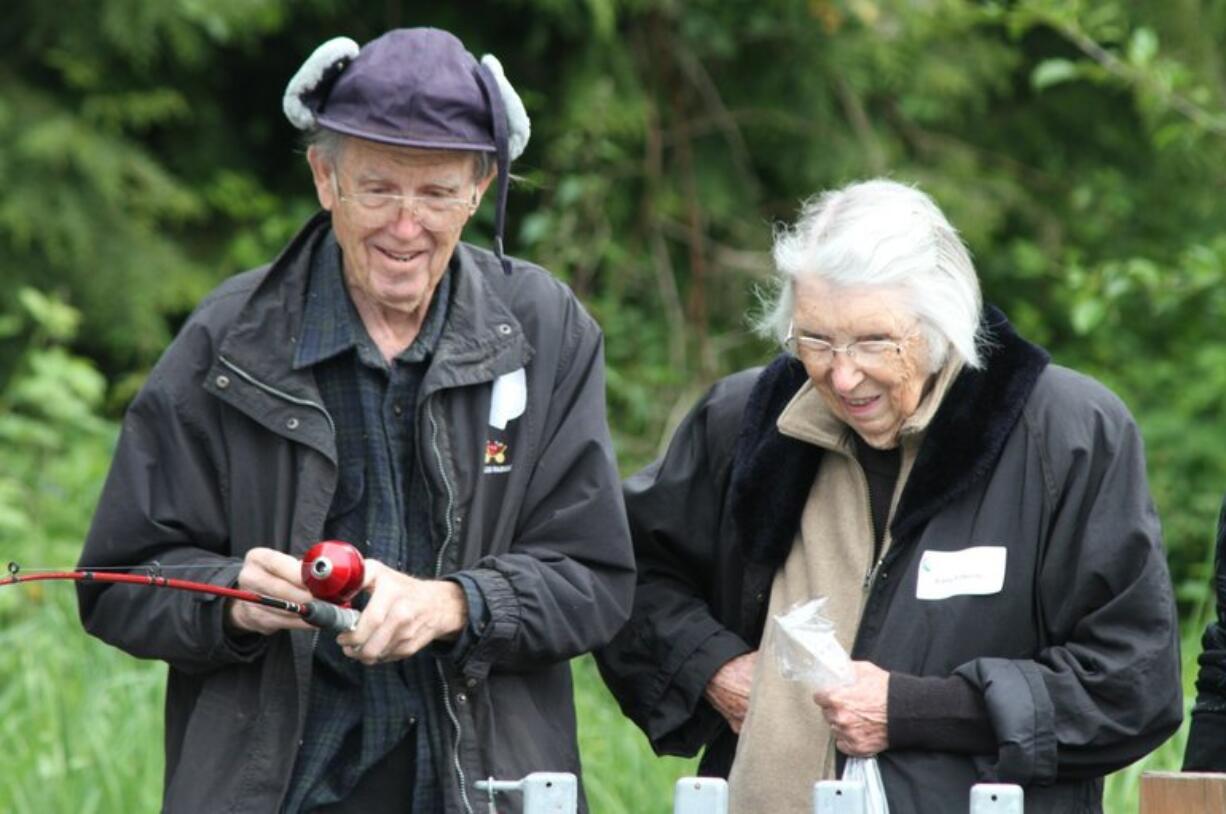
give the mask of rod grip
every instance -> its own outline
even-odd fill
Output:
[[[325,601],[314,601],[306,604],[306,612],[303,617],[307,622],[325,631],[337,634],[352,630],[356,627],[360,614],[355,608],[344,608]]]

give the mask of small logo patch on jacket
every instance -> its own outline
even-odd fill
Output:
[[[507,462],[509,450],[507,444],[496,440],[488,440],[486,444],[484,474],[491,474],[506,473],[512,469],[512,465]]]

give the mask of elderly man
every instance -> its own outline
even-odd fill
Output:
[[[82,588],[81,617],[90,632],[134,655],[167,661],[165,806],[167,811],[473,812],[481,803],[472,783],[488,776],[516,778],[533,770],[579,771],[568,659],[607,642],[629,614],[634,566],[605,416],[601,331],[569,291],[542,269],[502,255],[502,237],[509,164],[527,143],[529,120],[495,58],[475,59],[454,36],[437,29],[394,30],[361,47],[343,37],[320,46],[289,84],[284,107],[293,124],[310,132],[307,156],[322,209],[270,264],[229,279],[205,300],[170,347],[131,406],[81,562],[94,567],[158,561],[163,568],[191,567],[195,577],[297,601],[309,600],[297,559],[321,537],[352,541],[369,559],[359,622],[338,637],[311,630],[300,619],[255,605],[119,586]],[[497,177],[495,253],[460,242],[461,231]]]
[[[1148,491],[1141,435],[1121,401],[1091,378],[1051,363],[1046,352],[1022,338],[999,311],[982,303],[977,274],[957,233],[928,196],[902,184],[879,179],[828,192],[806,206],[796,227],[779,231],[774,250],[781,286],[766,326],[787,350],[763,370],[743,371],[717,383],[681,425],[663,458],[625,483],[640,577],[631,620],[599,658],[603,673],[622,705],[661,752],[690,754],[706,746],[702,772],[728,775],[733,811],[749,813],[810,811],[813,782],[834,776],[843,757],[877,756],[891,814],[965,813],[971,785],[992,780],[1026,785],[1027,809],[1047,814],[1101,811],[1102,776],[1146,754],[1177,728],[1181,715],[1177,619],[1158,523]],[[817,693],[783,677],[764,631],[768,619],[821,595],[838,640],[854,659],[855,683]]]

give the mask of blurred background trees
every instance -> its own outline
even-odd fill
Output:
[[[533,116],[533,141],[515,169],[522,179],[512,196],[509,250],[547,266],[571,284],[606,329],[611,421],[626,472],[653,458],[678,418],[707,384],[728,371],[767,360],[774,350],[751,334],[746,317],[768,272],[772,225],[793,217],[803,199],[823,189],[879,174],[919,184],[944,208],[972,248],[989,298],[1060,361],[1100,377],[1121,395],[1140,420],[1191,651],[1205,600],[1213,523],[1226,480],[1223,396],[1226,392],[1226,235],[1219,202],[1226,179],[1226,4],[1197,0],[967,2],[960,0],[509,0],[477,3],[335,0],[12,0],[0,31],[0,424],[0,550],[12,558],[59,565],[74,560],[125,404],[196,301],[223,277],[270,259],[316,206],[295,132],[279,112],[284,84],[316,44],[341,33],[363,42],[396,25],[435,25],[456,32],[475,53],[496,53]],[[0,595],[0,641],[46,628],[49,607],[71,627],[71,591],[9,592]],[[52,777],[97,770],[89,756],[49,763],[42,743],[29,754]],[[12,710],[32,703],[6,681],[0,744],[21,738]],[[6,810],[42,800],[47,786],[0,792]],[[600,786],[597,811],[648,809]],[[473,234],[482,243],[493,216],[483,209]],[[148,775],[132,783],[157,786],[157,743]],[[596,697],[580,703],[595,718],[608,713]],[[150,797],[120,798],[143,810]],[[609,750],[588,740],[585,755]]]

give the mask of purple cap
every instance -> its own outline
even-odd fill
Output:
[[[498,169],[495,251],[510,271],[502,249],[510,162],[525,148],[531,127],[521,101],[508,82],[498,61],[488,54],[479,63],[453,34],[434,28],[416,28],[391,30],[359,49],[352,40],[337,37],[319,47],[289,83],[283,102],[287,118],[303,130],[315,126],[372,141],[415,148],[491,152],[496,154]]]
[[[324,99],[314,100],[318,127],[383,143],[430,149],[496,151],[491,112],[478,62],[454,35],[436,28],[395,29],[366,44],[339,76]]]

